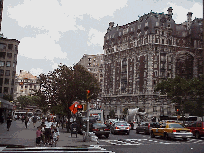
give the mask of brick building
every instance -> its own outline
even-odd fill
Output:
[[[122,112],[124,108],[132,108],[136,107],[143,108],[147,113],[149,117],[155,116],[158,117],[161,115],[175,115],[175,108],[166,97],[154,92],[155,85],[162,79],[169,78],[173,78],[177,75],[187,78],[197,77],[199,75],[203,74],[203,61],[202,57],[203,51],[202,40],[203,34],[202,23],[202,19],[196,18],[192,21],[192,13],[188,12],[187,17],[187,21],[181,24],[176,24],[172,17],[172,9],[170,6],[168,9],[168,14],[151,12],[142,16],[137,20],[122,26],[114,26],[114,22],[110,22],[106,33],[104,37],[104,73],[103,98],[104,102],[106,105],[104,109],[109,110],[114,109],[119,118],[123,115]],[[104,114],[108,115],[108,111]]]

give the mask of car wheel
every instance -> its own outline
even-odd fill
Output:
[[[151,132],[151,138],[154,138],[155,136],[152,130]]]
[[[167,140],[169,139],[168,134],[166,132],[164,135],[164,139]]]
[[[200,137],[199,132],[196,132],[195,135],[196,139],[199,139]]]
[[[184,141],[187,141],[187,138],[183,138]]]
[[[144,135],[146,135],[147,134],[145,130],[144,131]]]
[[[139,134],[139,132],[136,128],[136,134]]]
[[[108,138],[109,136],[109,134],[106,134],[105,137]]]
[[[129,132],[127,132],[127,135],[129,135]]]

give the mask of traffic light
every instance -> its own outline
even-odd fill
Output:
[[[89,101],[90,95],[90,90],[87,90],[87,101]]]
[[[77,105],[77,110],[83,110],[83,105]]]

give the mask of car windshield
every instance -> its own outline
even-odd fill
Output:
[[[92,125],[95,127],[107,127],[105,124],[101,123],[96,123]]]
[[[171,124],[170,123],[169,128],[183,128],[183,126],[179,124]]]
[[[128,126],[126,122],[122,122],[120,123],[116,123],[117,126]]]

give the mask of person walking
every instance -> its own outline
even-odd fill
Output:
[[[41,127],[39,127],[41,126],[37,127],[36,136],[36,145],[40,145],[41,138],[42,132],[41,131]]]
[[[45,144],[48,143],[46,144],[51,144],[51,140],[50,142],[51,138],[50,140],[51,136],[51,128],[52,122],[50,122],[50,118],[48,117],[46,122],[45,120]]]
[[[8,132],[11,125],[12,119],[12,118],[10,114],[9,115],[7,118],[7,130]]]
[[[29,120],[28,116],[25,116],[25,128],[27,128],[27,125]]]
[[[34,128],[37,121],[37,117],[38,116],[34,115],[33,120],[33,124]]]

